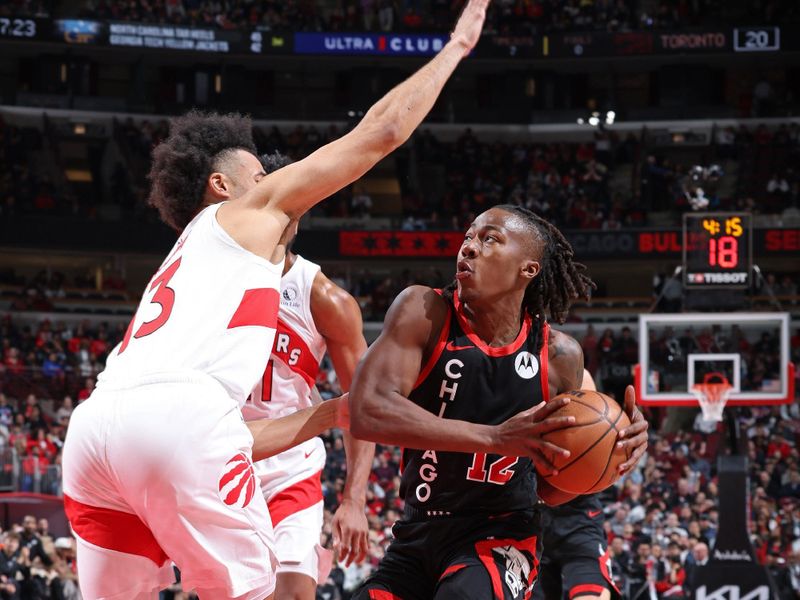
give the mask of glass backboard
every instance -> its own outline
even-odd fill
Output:
[[[690,389],[704,381],[709,373],[720,374],[733,386],[728,405],[780,404],[794,401],[794,366],[790,363],[789,336],[789,315],[785,313],[684,313],[640,315],[639,330],[639,363],[636,367],[635,380],[638,398],[641,404],[676,406],[697,406],[697,399]]]

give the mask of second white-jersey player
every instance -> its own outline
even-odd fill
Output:
[[[280,285],[280,303],[276,336],[269,361],[262,379],[256,386],[242,411],[246,420],[283,417],[314,404],[316,378],[323,358],[328,351],[343,391],[348,389],[356,366],[367,346],[363,335],[360,309],[352,296],[329,280],[321,271],[319,266],[295,254],[288,252]],[[320,479],[326,456],[324,444],[317,436],[277,455],[254,464],[274,527],[278,597],[314,600],[316,584],[324,583],[330,570],[332,553],[318,545],[323,522],[323,497]],[[366,487],[374,455],[374,444],[354,440],[345,432],[347,471],[343,504],[334,516],[333,524],[335,540],[340,557],[347,562],[363,560],[368,544],[368,527],[364,511]],[[261,157],[267,173],[283,165],[287,160],[278,155]]]

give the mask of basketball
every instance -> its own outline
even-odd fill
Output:
[[[571,402],[554,413],[552,417],[575,416],[575,423],[569,427],[546,433],[542,438],[571,452],[569,457],[556,459],[554,463],[558,471],[557,475],[545,477],[548,483],[565,492],[582,495],[598,492],[612,485],[619,476],[618,467],[629,458],[628,448],[617,450],[618,432],[630,425],[630,420],[616,401],[605,395],[595,391],[582,390],[568,392],[557,397],[568,396]]]

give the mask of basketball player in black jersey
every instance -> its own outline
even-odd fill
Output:
[[[622,597],[613,580],[607,537],[604,527],[603,509],[598,493],[577,497],[551,489],[543,493],[549,502],[561,505],[543,508],[543,551],[538,578],[533,595],[534,600],[618,600]],[[581,389],[596,390],[595,382],[588,371],[584,371]]]
[[[592,283],[572,260],[572,249],[558,230],[526,209],[505,205],[486,210],[470,226],[458,256],[456,282],[444,291],[412,285],[396,299],[386,317],[381,335],[364,356],[351,386],[351,432],[359,438],[404,446],[401,494],[405,501],[405,513],[392,530],[395,537],[376,573],[353,595],[356,600],[528,599],[537,571],[540,537],[535,468],[545,474],[553,473],[553,458],[569,453],[541,439],[545,432],[570,425],[573,419],[549,416],[567,400],[546,401],[560,393],[579,388],[584,373],[581,346],[572,338],[549,328],[544,314],[562,322],[573,299],[588,296]],[[647,426],[630,398],[625,407],[633,424],[621,433],[619,444],[633,448],[632,457],[620,469],[630,469],[644,452]]]

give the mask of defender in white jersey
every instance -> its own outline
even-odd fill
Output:
[[[277,298],[283,251],[278,241],[289,226],[314,205],[360,177],[408,138],[434,104],[449,76],[478,41],[489,0],[470,0],[447,45],[423,68],[376,103],[352,131],[302,160],[266,176],[255,152],[249,119],[192,112],[172,123],[169,137],[153,151],[151,200],[164,220],[183,234],[146,289],[125,339],[114,351],[108,367],[92,396],[73,413],[63,452],[63,482],[67,515],[79,540],[78,566],[83,597],[134,600],[157,597],[158,590],[169,583],[169,560],[180,567],[186,587],[195,587],[202,598],[253,600],[272,596],[275,577],[270,567],[271,527],[263,496],[257,493],[252,461],[266,458],[334,425],[347,400],[325,403],[278,420],[244,423],[239,407],[264,371],[277,324]]]
[[[313,405],[312,393],[322,359],[328,351],[343,390],[347,391],[357,363],[367,347],[363,334],[360,308],[353,297],[330,281],[321,271],[319,266],[288,252],[281,281],[281,292],[276,339],[262,381],[257,385],[243,410],[245,419],[278,418]],[[300,600],[314,600],[317,583],[325,581],[331,566],[331,551],[321,548],[319,541],[323,520],[323,497],[320,478],[325,462],[325,447],[320,438],[316,437],[282,453],[254,464],[275,530],[277,569],[276,597]],[[374,443],[356,441],[344,432],[347,457],[347,477],[342,504],[334,516],[333,526],[337,549],[343,561],[363,560],[368,548],[368,525],[365,515],[366,485],[374,455]],[[287,159],[274,155],[262,159],[281,163]],[[272,169],[265,163],[266,172]]]

